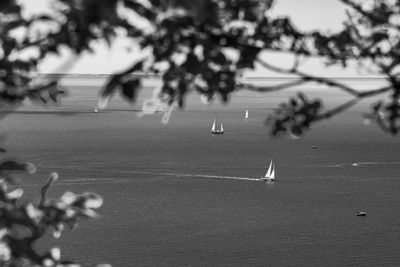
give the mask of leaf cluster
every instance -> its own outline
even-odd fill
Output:
[[[139,45],[143,54],[141,60],[133,59],[130,67],[112,76],[100,92],[100,107],[105,106],[115,94],[119,93],[130,102],[134,103],[141,87],[141,73],[149,73],[161,76],[162,84],[157,96],[163,105],[184,107],[187,93],[196,92],[209,102],[218,97],[224,103],[228,102],[233,92],[244,89],[266,92],[283,89],[311,82],[316,82],[344,91],[354,98],[360,99],[389,92],[391,105],[395,105],[398,92],[400,29],[400,5],[398,1],[384,0],[341,0],[350,10],[342,30],[332,33],[299,31],[288,17],[273,17],[270,13],[274,0],[199,0],[195,1],[173,0],[80,0],[74,1],[54,0],[53,13],[35,15],[27,18],[22,15],[22,9],[18,1],[8,0],[1,3],[0,54],[0,105],[17,104],[27,98],[40,103],[57,103],[66,91],[57,84],[61,76],[47,81],[35,82],[34,77],[38,65],[48,54],[59,53],[61,47],[66,47],[78,55],[85,51],[91,51],[91,45],[94,41],[103,40],[110,44],[117,37],[122,35]],[[361,68],[386,78],[388,86],[384,88],[373,88],[369,93],[341,84],[335,80],[306,74],[301,71],[301,58],[319,57],[329,66],[339,64],[345,67],[351,62],[357,62]],[[245,84],[240,80],[244,71],[255,68],[256,64],[278,73],[289,74],[299,78],[295,83],[276,84],[275,89]],[[273,62],[260,56],[263,51],[288,53],[294,56],[295,63],[285,69],[275,67]],[[396,109],[387,107],[385,112],[387,123],[382,123],[382,116],[372,116],[379,125],[392,125],[383,129],[394,134],[399,130],[395,121],[398,117]],[[16,36],[16,31],[24,32],[22,39]],[[44,31],[39,29],[42,24],[50,25]],[[22,56],[33,50],[33,56]]]
[[[152,30],[139,36],[135,35],[143,49],[152,51],[143,65],[142,71],[160,75],[162,80],[162,86],[159,97],[169,105],[176,104],[181,108],[184,104],[184,98],[187,93],[194,91],[204,96],[209,101],[213,100],[218,95],[223,102],[227,102],[231,93],[238,89],[238,80],[244,70],[254,68],[255,60],[262,49],[281,47],[285,38],[293,40],[289,47],[296,46],[302,36],[291,24],[287,18],[269,19],[263,15],[271,6],[272,1],[212,1],[206,0],[190,6],[183,1],[176,1],[167,5],[162,1],[149,1],[147,6],[138,1],[125,1],[127,8],[131,8],[146,18]],[[101,93],[102,98],[110,96],[110,90],[116,79],[120,78],[122,73],[118,73],[112,77]],[[135,92],[140,87],[136,86],[130,89]],[[125,74],[131,72],[126,70]]]
[[[38,203],[31,202],[23,199],[23,189],[18,186],[18,180],[16,176],[19,173],[31,174],[35,172],[35,166],[30,163],[21,162],[14,159],[4,159],[0,164],[0,262],[2,266],[55,266],[59,267],[66,266],[82,266],[84,265],[63,259],[62,260],[60,248],[55,247],[45,252],[38,252],[36,248],[36,243],[52,230],[54,238],[59,238],[63,229],[67,226],[72,229],[76,227],[79,219],[84,218],[94,218],[98,216],[95,210],[99,208],[102,204],[101,197],[93,193],[87,193],[77,194],[70,192],[64,193],[60,198],[54,199],[48,197],[47,194],[51,186],[58,178],[57,172],[50,174],[47,183],[41,188],[41,197]],[[103,267],[108,265],[98,265]]]

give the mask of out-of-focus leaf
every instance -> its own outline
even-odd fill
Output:
[[[96,209],[101,207],[103,203],[103,199],[98,195],[94,193],[85,192],[87,193],[83,193],[81,197],[84,199],[84,208],[92,209]]]
[[[61,250],[57,247],[55,247],[51,249],[50,252],[51,257],[56,261],[59,261],[61,257]]]
[[[38,224],[44,215],[43,211],[34,206],[32,203],[28,203],[26,206],[26,213],[29,218],[37,224]]]
[[[107,83],[104,88],[100,93],[100,97],[108,97],[114,93],[117,87],[118,86],[119,86],[123,77],[124,76],[120,74],[116,74],[111,77]]]
[[[4,0],[0,1],[0,13],[6,14],[13,13],[18,13],[21,11],[21,7],[17,4],[15,0]]]
[[[66,205],[70,205],[74,203],[78,198],[79,197],[75,194],[71,192],[65,192],[60,199],[60,201],[66,204]]]
[[[375,32],[371,37],[371,38],[374,43],[377,43],[383,40],[387,40],[389,37],[390,36],[386,33],[384,32]]]
[[[186,71],[193,74],[201,73],[203,68],[203,64],[199,61],[198,57],[193,53],[189,53],[187,57],[185,62],[182,64],[181,68]]]
[[[131,0],[124,0],[124,5],[128,8],[133,10],[140,15],[143,16],[148,19],[154,19],[156,15],[156,13],[152,10],[138,2],[139,1]]]
[[[55,172],[54,172],[50,174],[48,179],[45,185],[42,187],[41,192],[41,198],[40,203],[41,205],[45,204],[47,198],[47,194],[49,190],[52,185],[58,178],[58,174]]]
[[[111,77],[104,87],[102,89],[99,94],[99,101],[98,106],[104,109],[116,91],[121,85],[124,81],[128,75],[135,71],[141,70],[143,66],[143,61],[140,61],[132,66],[132,67],[120,73],[111,76]],[[134,86],[136,82],[134,82],[131,84],[126,86],[127,89],[130,86]],[[132,93],[131,91],[128,95]],[[125,90],[129,91],[128,89]]]
[[[140,84],[140,80],[137,78],[133,78],[135,79],[128,80],[126,81],[121,84],[122,90],[121,89],[122,96],[130,102],[134,102],[136,101],[137,93],[137,89],[138,91]]]
[[[280,104],[280,108],[275,111],[276,112],[265,121],[267,125],[271,126],[271,133],[274,137],[280,134],[286,133],[295,138],[297,138],[304,134],[304,132],[310,128],[312,124],[316,122],[319,118],[322,108],[322,103],[319,99],[311,100],[313,101],[308,100],[304,94],[299,93],[296,98],[292,97],[288,103]]]
[[[0,172],[8,172],[17,171],[28,172],[28,173],[32,172],[32,164],[22,163],[12,160],[7,160],[0,163]]]
[[[11,191],[6,194],[7,198],[13,200],[20,199],[23,195],[23,189],[19,188],[18,188]]]
[[[240,68],[248,68],[253,69],[255,60],[258,54],[261,50],[260,48],[246,47],[244,47],[241,51],[239,61],[238,60],[237,67]]]
[[[60,238],[61,236],[61,234],[64,228],[64,225],[62,223],[58,223],[55,227],[54,232],[53,230],[53,234],[54,238]]]

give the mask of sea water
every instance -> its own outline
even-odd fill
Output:
[[[3,131],[8,137],[4,144],[11,154],[36,164],[39,172],[22,180],[29,199],[37,199],[40,188],[50,172],[56,171],[61,175],[50,195],[56,198],[66,191],[80,192],[93,191],[103,196],[105,203],[99,211],[101,219],[82,222],[75,231],[65,230],[60,241],[47,238],[38,245],[39,249],[60,245],[63,257],[91,264],[107,262],[115,266],[308,266],[399,265],[400,222],[400,175],[399,138],[385,134],[374,125],[363,125],[362,112],[368,110],[368,105],[358,106],[333,119],[317,124],[302,139],[271,138],[264,124],[265,117],[294,91],[262,95],[241,92],[226,106],[215,103],[210,107],[202,106],[197,97],[190,97],[186,110],[174,112],[168,125],[161,124],[161,114],[139,118],[140,102],[152,93],[149,86],[135,107],[116,99],[107,110],[95,114],[90,111],[95,105],[99,85],[92,84],[80,85],[70,85],[70,97],[59,107],[44,108],[28,104],[1,122]],[[245,177],[256,178],[264,176],[271,158],[275,161],[276,182],[270,185],[260,181],[232,179],[228,177]],[[210,136],[211,123],[215,117],[224,124],[225,135]],[[346,95],[328,92],[328,108],[345,100]],[[358,211],[367,211],[367,217],[356,217]],[[249,109],[249,120],[244,120],[245,109]]]

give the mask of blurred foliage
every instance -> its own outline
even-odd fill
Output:
[[[322,107],[321,100],[316,100],[310,101],[306,98],[304,94],[299,93],[296,98],[292,97],[288,103],[283,103],[277,110],[275,116],[268,118],[266,124],[271,124],[273,130],[272,135],[277,135],[281,133],[291,133],[292,137],[297,138],[303,135],[304,131],[309,129],[312,123],[318,119]]]
[[[0,258],[1,266],[73,266],[83,266],[83,265],[62,259],[60,249],[55,247],[46,252],[39,253],[35,247],[36,243],[47,234],[52,231],[54,237],[59,238],[63,229],[67,226],[71,228],[75,228],[80,218],[93,218],[97,216],[95,210],[101,206],[103,201],[98,195],[91,193],[75,194],[71,192],[66,192],[58,199],[52,199],[48,198],[47,194],[51,186],[58,178],[57,172],[50,174],[47,182],[41,189],[41,197],[39,203],[29,202],[23,199],[23,189],[18,186],[19,180],[16,175],[19,173],[33,174],[36,170],[35,166],[30,163],[25,163],[12,159],[6,159],[0,162]],[[104,264],[99,266],[110,266]]]
[[[266,92],[272,89],[245,84],[241,80],[243,72],[253,68],[258,64],[278,73],[289,74],[298,78],[297,83],[277,84],[275,89],[282,89],[310,82],[317,82],[342,90],[359,99],[390,92],[390,105],[381,104],[379,114],[369,114],[385,131],[395,134],[399,131],[397,110],[400,34],[400,2],[388,0],[340,0],[349,7],[348,16],[341,31],[332,33],[299,31],[287,17],[273,17],[270,13],[274,0],[198,0],[194,1],[174,0],[52,0],[51,13],[23,16],[23,6],[16,0],[6,0],[0,4],[0,107],[18,104],[27,99],[42,103],[57,103],[66,91],[58,84],[62,75],[46,81],[35,79],[38,64],[49,54],[58,54],[61,48],[68,48],[78,55],[84,51],[90,51],[93,41],[102,40],[110,44],[118,37],[123,36],[132,40],[142,48],[143,56],[141,60],[132,59],[132,66],[112,76],[100,92],[99,108],[104,108],[116,92],[120,93],[127,101],[134,103],[141,87],[141,77],[132,74],[139,73],[148,73],[160,75],[163,84],[157,94],[159,107],[172,106],[184,107],[186,93],[198,92],[207,103],[218,97],[224,103],[229,100],[233,92],[244,89]],[[387,78],[387,86],[366,92],[341,84],[336,81],[306,74],[300,71],[300,58],[318,57],[328,65],[348,66],[349,62],[357,61],[360,67]],[[276,68],[271,61],[260,56],[263,51],[291,53],[295,58],[295,63],[285,69]],[[277,129],[282,112],[278,111],[269,121],[275,120],[270,130],[273,135],[283,132],[292,134],[289,129],[298,128],[294,125]],[[294,118],[286,119],[285,124],[298,121]],[[281,105],[281,109],[290,109],[290,105]]]

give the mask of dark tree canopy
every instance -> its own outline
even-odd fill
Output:
[[[58,85],[58,79],[38,83],[35,78],[38,63],[49,54],[58,53],[61,47],[67,47],[78,54],[84,51],[91,51],[91,43],[96,40],[104,40],[110,43],[121,35],[134,40],[149,56],[139,61],[133,60],[131,67],[112,76],[100,93],[101,103],[106,104],[115,92],[120,92],[129,102],[134,102],[141,85],[141,79],[133,73],[152,73],[160,76],[163,84],[159,97],[166,105],[176,104],[180,107],[184,107],[184,98],[187,93],[197,92],[209,100],[218,97],[224,102],[228,101],[232,92],[243,89],[261,92],[275,91],[311,82],[317,82],[345,91],[352,99],[333,110],[324,110],[321,100],[313,100],[311,104],[302,96],[297,96],[281,107],[279,111],[267,120],[273,135],[282,133],[301,134],[315,122],[345,110],[363,98],[385,93],[390,93],[390,99],[376,103],[369,116],[384,130],[396,135],[399,130],[398,84],[399,8],[399,1],[371,1],[340,0],[349,7],[348,18],[342,31],[333,33],[315,32],[305,32],[295,27],[288,17],[272,17],[268,12],[273,6],[273,0],[199,0],[195,1],[173,0],[114,0],[110,1],[100,0],[72,1],[54,0],[53,14],[40,14],[27,18],[22,16],[21,7],[17,1],[8,0],[1,3],[1,32],[0,91],[3,104],[17,104],[28,98],[36,102],[57,102],[64,92]],[[375,70],[375,74],[386,78],[387,86],[368,91],[359,90],[334,80],[302,73],[297,59],[293,65],[283,69],[259,55],[263,51],[292,53],[298,59],[306,57],[318,57],[328,65],[340,64],[345,67],[350,61],[356,61],[363,68]],[[254,68],[255,62],[274,72],[291,75],[298,78],[291,82],[265,87],[242,83],[240,78],[243,71]],[[36,55],[27,59],[22,59],[17,55],[25,53],[29,50],[36,50]],[[16,31],[26,32],[21,39],[15,36]],[[49,25],[46,30],[38,30],[38,25]]]

